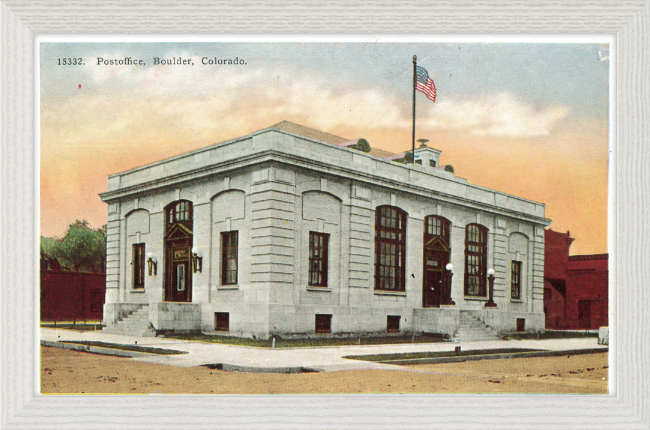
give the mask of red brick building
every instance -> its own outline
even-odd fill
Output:
[[[83,273],[62,271],[58,261],[41,254],[41,278],[40,293],[41,297],[40,316],[43,322],[63,322],[102,321],[103,308],[105,293],[105,273]]]
[[[545,275],[544,308],[547,329],[594,329],[608,325],[608,254],[569,256],[569,248],[574,239],[570,237],[570,233],[560,233],[547,229],[545,233]]]

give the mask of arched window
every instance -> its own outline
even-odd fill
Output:
[[[405,247],[406,225],[406,212],[398,208],[390,206],[381,206],[376,209],[376,221],[375,228],[376,232],[375,243],[375,290],[400,291],[405,291]]]
[[[481,225],[475,224],[471,224],[466,227],[465,267],[465,295],[470,296],[486,296],[486,278],[487,270],[486,266],[487,260],[487,245],[488,229]]]
[[[450,241],[450,228],[451,224],[450,221],[445,218],[437,216],[427,216],[425,219],[425,244],[429,242],[432,239],[438,237],[443,240],[446,246],[449,247]]]
[[[192,202],[185,200],[181,200],[168,204],[165,209],[166,227],[166,232],[174,223],[179,223],[191,230],[192,229],[193,211]]]

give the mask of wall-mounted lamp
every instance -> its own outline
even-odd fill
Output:
[[[489,299],[487,303],[486,303],[484,307],[497,307],[496,303],[493,300],[493,289],[495,276],[495,271],[493,268],[489,268],[487,272],[488,276],[489,288]]]
[[[147,261],[148,267],[148,276],[156,276],[157,272],[157,262],[153,253],[148,253],[148,257]]]
[[[453,264],[449,263],[444,267],[447,271],[447,279],[445,291],[443,292],[442,303],[444,305],[455,305],[455,302],[451,299],[453,270],[454,268]]]
[[[198,248],[194,247],[193,249],[192,247],[192,256],[193,272],[195,273],[199,272],[198,273],[202,272],[202,257],[198,256]]]

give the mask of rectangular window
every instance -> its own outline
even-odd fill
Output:
[[[327,287],[328,259],[328,244],[329,234],[310,232],[309,235],[309,274],[308,285],[311,286]]]
[[[316,314],[315,317],[315,333],[331,333],[331,323],[332,315],[322,314]]]
[[[133,244],[133,289],[140,289],[144,288],[145,270],[145,246],[144,242],[139,244]]]
[[[511,261],[511,299],[521,299],[521,271],[522,263],[517,261]]]
[[[237,285],[238,261],[238,232],[236,231],[221,233],[222,257],[222,285]]]
[[[436,167],[436,163],[435,160],[431,160],[429,161],[430,167]]]
[[[223,312],[216,312],[215,315],[215,331],[219,331],[228,332],[229,330],[229,313]]]
[[[375,261],[375,290],[401,291],[405,291],[405,246],[406,224],[406,213],[398,208],[385,206],[377,208],[376,212]]]
[[[488,230],[483,226],[475,224],[471,224],[466,227],[465,262],[465,295],[484,297],[486,296],[486,275],[487,271],[486,267],[487,257],[487,242]]]
[[[400,318],[401,318],[398,314],[397,316],[393,315],[388,315],[387,318],[387,331],[388,333],[392,333],[399,332],[400,326]]]
[[[421,159],[419,160],[415,160],[415,164],[422,165],[422,161]]]

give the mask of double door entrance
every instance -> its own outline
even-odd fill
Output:
[[[192,237],[190,232],[180,228],[172,230],[165,240],[165,277],[164,300],[172,302],[191,302],[192,298],[192,281],[191,258]]]

